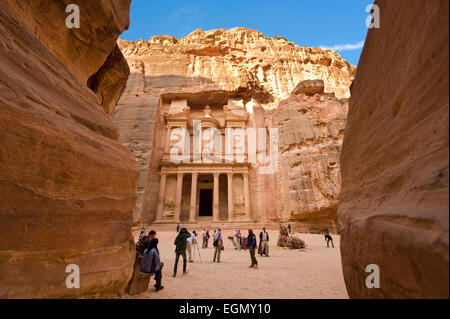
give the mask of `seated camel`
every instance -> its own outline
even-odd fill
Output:
[[[301,249],[306,247],[306,246],[305,242],[301,239],[295,236],[289,234],[287,227],[280,225],[280,232],[277,244],[280,247],[288,247],[292,249]]]

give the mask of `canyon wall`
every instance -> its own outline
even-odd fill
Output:
[[[67,29],[65,7],[72,1],[35,1],[7,0],[0,3],[0,231],[0,298],[40,298],[106,296],[123,293],[131,274],[134,257],[134,244],[131,234],[132,212],[135,206],[138,169],[132,153],[118,142],[118,131],[106,113],[113,111],[114,105],[125,85],[130,70],[116,46],[117,36],[128,27],[130,0],[81,1],[81,25],[79,29]],[[70,264],[77,264],[80,270],[80,289],[66,288],[66,267]],[[95,83],[92,88],[87,85]]]
[[[269,112],[267,116],[270,120],[270,127],[277,127],[279,131],[279,168],[276,175],[276,192],[280,200],[277,204],[279,213],[278,218],[282,220],[290,219],[296,221],[293,225],[295,231],[304,232],[323,232],[325,227],[331,232],[338,232],[337,214],[338,200],[341,186],[340,169],[340,155],[348,108],[348,99],[338,99],[332,94],[324,94],[324,84],[322,80],[307,80],[300,83],[289,98],[279,103],[277,108]]]
[[[352,89],[347,123],[341,159],[342,167],[342,190],[338,215],[341,228],[341,248],[344,276],[350,298],[448,298],[449,294],[449,201],[449,135],[449,49],[448,16],[449,4],[448,0],[424,1],[395,1],[381,0],[375,2],[380,8],[380,28],[369,30]],[[366,288],[366,265],[377,264],[380,272],[380,288]]]
[[[326,224],[336,224],[336,198],[340,190],[339,169],[339,152],[346,112],[344,99],[349,97],[349,88],[356,69],[337,54],[329,50],[298,46],[281,37],[268,38],[260,32],[243,28],[208,30],[197,29],[181,40],[170,36],[153,36],[148,40],[129,41],[119,40],[119,45],[130,66],[131,72],[126,89],[114,112],[113,119],[120,131],[120,141],[132,151],[139,163],[140,177],[138,188],[138,202],[134,218],[135,222],[150,223],[154,220],[159,188],[158,166],[163,150],[160,141],[164,139],[164,120],[159,109],[160,97],[189,96],[191,103],[217,104],[221,108],[228,98],[241,97],[250,116],[248,127],[265,127],[269,125],[283,127],[285,137],[281,150],[283,154],[279,172],[274,175],[258,175],[255,168],[250,170],[251,199],[253,219],[263,221],[275,221],[304,216],[308,213],[317,213],[327,220]],[[319,97],[312,97],[295,87],[304,80],[322,80]],[[305,161],[305,172],[299,167],[288,177],[288,167],[301,158]],[[294,115],[292,122],[283,123],[278,117]],[[271,110],[277,109],[280,104],[282,111],[273,113],[276,119],[270,119]],[[297,122],[307,123],[301,129],[294,128]],[[285,196],[289,200],[283,203],[278,199]],[[307,112],[302,112],[308,103]],[[293,140],[288,134],[294,134]]]

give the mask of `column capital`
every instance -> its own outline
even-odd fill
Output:
[[[185,173],[181,172],[177,172],[177,177],[183,177]]]
[[[231,172],[227,173],[227,177],[231,177],[235,174],[233,172],[229,173]]]
[[[214,178],[218,178],[220,174],[219,172],[214,172],[216,173],[213,173]]]
[[[249,173],[248,172],[244,172],[241,174],[245,177],[248,177],[249,175]]]
[[[197,172],[192,172],[192,176],[194,177],[195,176],[196,177],[200,174]]]

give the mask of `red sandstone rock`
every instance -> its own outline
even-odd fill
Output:
[[[348,103],[332,97],[344,98],[349,96],[349,87],[356,69],[334,52],[316,48],[300,47],[282,38],[268,38],[260,32],[243,28],[204,31],[199,29],[182,39],[166,36],[153,36],[149,41],[139,40],[135,42],[119,40],[118,43],[130,66],[131,72],[126,89],[113,115],[113,120],[119,128],[121,142],[133,152],[140,166],[140,178],[138,190],[138,202],[134,218],[135,222],[151,223],[155,217],[159,188],[159,166],[164,148],[164,120],[159,109],[160,97],[188,96],[191,104],[216,105],[221,112],[229,97],[240,96],[251,111],[248,127],[266,127],[269,122],[282,129],[282,160],[279,173],[271,175],[258,175],[255,168],[251,169],[250,180],[252,218],[259,221],[290,219],[293,213],[302,217],[303,230],[318,232],[325,226],[337,232],[336,219],[337,198],[340,190],[339,155]],[[302,84],[303,89],[294,87],[306,80],[313,80]],[[303,93],[319,93],[318,97],[308,96]],[[318,219],[309,215],[317,213],[321,214]],[[268,113],[270,109],[278,108],[278,112]],[[278,117],[286,117],[286,121],[278,120]]]
[[[118,132],[97,100],[96,96],[86,85],[87,78],[98,71],[114,47],[117,36],[127,26],[129,1],[95,1],[81,6],[84,26],[78,30],[68,31],[63,24],[65,20],[65,1],[7,1],[0,2],[0,234],[0,298],[38,298],[104,296],[123,293],[131,275],[134,256],[134,246],[131,234],[132,210],[135,206],[137,177],[137,166],[129,150],[118,142]],[[80,289],[66,289],[67,264],[78,264],[81,274]],[[68,40],[75,40],[73,47],[69,46]]]
[[[381,0],[376,2],[380,9],[381,28],[369,30],[352,89],[352,94],[341,159],[343,185],[338,215],[341,228],[341,248],[344,276],[350,298],[449,298],[449,168],[449,121],[449,19],[448,15],[449,5],[448,0],[424,1],[395,1]],[[368,264],[378,264],[380,271],[380,288],[368,289],[364,283],[368,274],[364,271]]]
[[[111,53],[103,65],[95,75],[91,76],[87,84],[97,95],[99,101],[103,106],[104,111],[108,114],[112,114],[120,98],[126,87],[126,85],[130,72],[128,64],[117,45],[116,45]]]
[[[311,95],[324,93],[324,81],[322,80],[306,80],[301,82],[294,88],[293,93],[296,94],[302,94]]]
[[[285,220],[289,219],[298,221],[294,224],[296,231],[320,233],[326,228],[333,232],[339,232],[336,214],[341,187],[340,168],[340,154],[348,108],[348,100],[339,100],[330,95],[318,94],[311,96],[309,92],[320,92],[322,81],[307,81],[298,84],[291,97],[281,103],[267,114],[269,127],[278,128],[279,136],[279,167],[275,177],[275,185],[271,191],[275,193],[278,200],[273,204],[279,214],[271,218]]]

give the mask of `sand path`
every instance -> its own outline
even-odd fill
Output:
[[[250,262],[249,251],[236,251],[230,240],[226,239],[229,235],[234,234],[233,230],[223,230],[225,242],[225,249],[221,255],[221,264],[212,263],[213,254],[212,241],[210,239],[210,247],[203,250],[199,239],[201,262],[197,251],[195,252],[194,263],[188,263],[187,267],[189,274],[182,275],[182,258],[180,257],[177,278],[172,278],[175,255],[173,242],[176,236],[176,231],[160,231],[156,229],[159,240],[159,248],[161,256],[161,260],[165,263],[162,282],[164,287],[163,291],[155,292],[153,286],[155,282],[152,278],[147,292],[132,298],[175,298],[180,299],[211,298],[313,298],[348,298],[343,277],[339,247],[340,238],[336,235],[333,236],[336,248],[327,248],[324,239],[323,235],[309,234],[295,234],[306,242],[307,246],[305,250],[293,250],[276,246],[278,231],[269,229],[270,241],[270,257],[261,257],[257,255],[259,269],[249,268]],[[260,229],[254,231],[259,234]],[[136,239],[139,233],[135,233]]]

